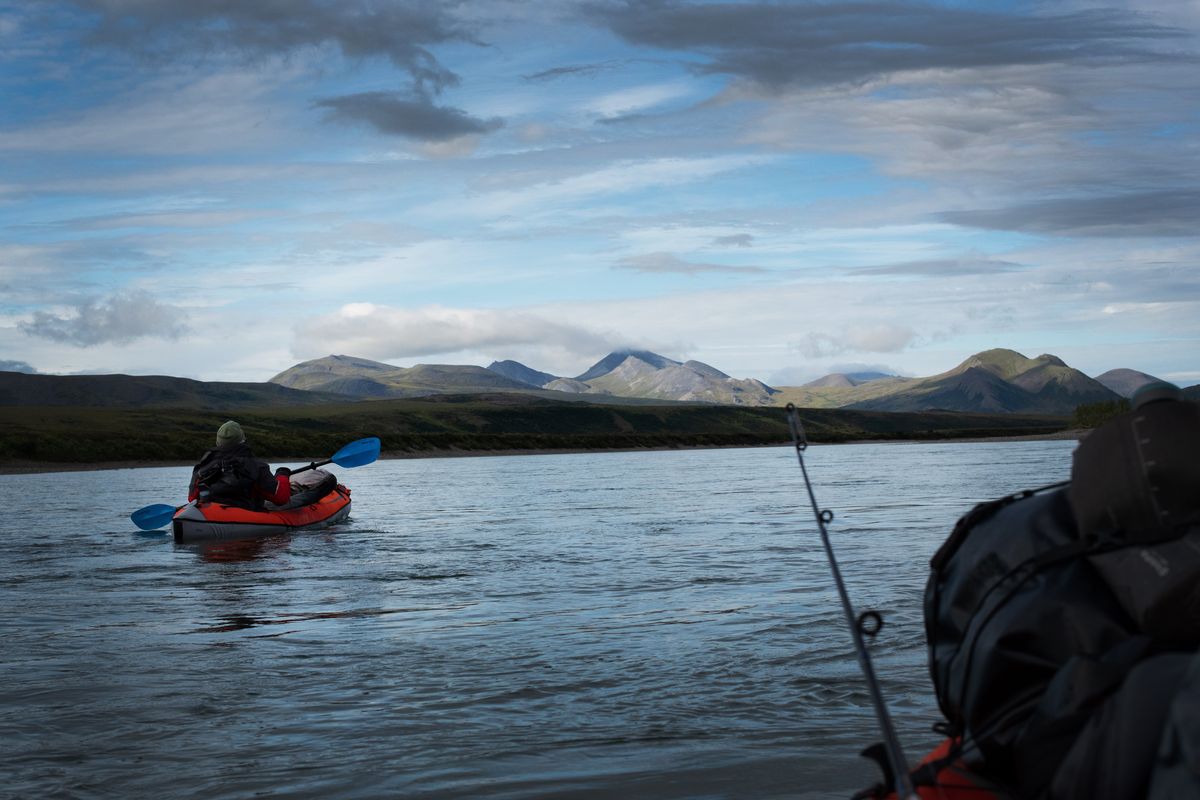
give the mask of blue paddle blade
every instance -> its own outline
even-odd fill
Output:
[[[143,530],[153,530],[161,528],[169,524],[177,510],[177,507],[165,504],[153,504],[137,510],[130,515],[131,519],[136,526]]]
[[[368,437],[348,444],[339,450],[330,460],[341,467],[352,468],[372,463],[378,458],[381,447],[380,439],[376,437]]]

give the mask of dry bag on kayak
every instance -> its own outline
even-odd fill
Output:
[[[1030,491],[979,506],[964,517],[933,559],[924,602],[931,677],[951,734],[963,738],[962,755],[970,766],[1018,797],[1099,798],[1144,797],[1157,774],[1171,762],[1175,781],[1191,781],[1191,791],[1200,798],[1200,772],[1188,772],[1187,763],[1200,765],[1200,725],[1178,725],[1178,704],[1200,704],[1200,677],[1185,682],[1200,643],[1200,406],[1168,397],[1153,397],[1089,435],[1076,451],[1070,484]]]
[[[273,510],[287,510],[297,508],[315,503],[336,489],[338,485],[336,476],[328,471],[320,469],[314,469],[291,476],[290,487],[291,493],[289,501],[280,507],[267,503],[267,508]]]

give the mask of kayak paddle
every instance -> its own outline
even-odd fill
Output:
[[[344,468],[353,468],[374,462],[379,456],[381,445],[379,437],[367,437],[345,445],[326,461],[309,463],[309,465],[293,470],[292,474],[320,467],[332,463]],[[130,515],[135,525],[142,530],[154,530],[168,525],[179,507],[163,504],[153,504],[137,510]]]
[[[308,465],[291,471],[291,474],[317,468],[333,463],[341,467],[352,468],[372,463],[378,458],[382,446],[379,437],[367,437],[353,442],[344,446],[329,459],[325,461],[312,463]]]
[[[131,514],[131,519],[140,530],[153,530],[161,528],[170,523],[178,508],[174,506],[165,504],[154,504],[139,509]]]

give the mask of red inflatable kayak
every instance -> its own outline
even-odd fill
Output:
[[[350,514],[350,489],[338,483],[333,490],[313,502],[295,507],[283,507],[279,509],[258,511],[210,502],[192,503],[182,507],[175,515],[172,521],[173,534],[176,542],[194,542],[253,538],[336,523],[343,520]]]

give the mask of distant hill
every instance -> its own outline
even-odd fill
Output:
[[[1050,354],[1031,359],[1015,351],[1004,349],[994,349],[973,355],[950,371],[908,384],[894,384],[898,390],[881,397],[847,404],[842,407],[878,410],[907,411],[938,409],[987,413],[1020,413],[1069,414],[1080,404],[1117,400],[1117,394]]]
[[[859,372],[855,373],[833,373],[804,384],[803,387],[808,388],[836,387],[845,388],[856,386],[873,381],[895,378],[896,376],[878,372]]]
[[[553,391],[572,394],[607,395],[616,398],[630,398],[737,405],[768,406],[774,404],[771,398],[776,391],[762,382],[752,379],[735,379],[708,364],[692,360],[680,362],[649,351],[626,350],[610,353],[575,378],[557,377],[534,369],[515,361],[494,362],[487,368],[502,375]]]
[[[166,376],[133,376],[120,374],[69,376],[0,372],[0,406],[68,406],[102,408],[177,408],[213,410],[274,406],[312,406],[332,402],[345,402],[345,397],[320,392],[306,391],[266,383],[209,382]]]
[[[635,351],[630,350],[612,352],[599,361],[581,375],[576,376],[575,380],[587,383],[593,379],[610,373],[618,367],[629,358],[632,357],[657,369],[660,369],[680,363],[647,351]]]
[[[1185,398],[1193,401],[1200,402],[1200,385],[1195,385],[1193,386],[1182,388],[1182,392]]]
[[[1162,380],[1146,373],[1131,369],[1119,368],[1107,371],[1095,377],[1095,380],[1114,392],[1129,399],[1139,388],[1147,384]]]
[[[1006,412],[1026,412],[1035,404],[1025,391],[987,370],[979,367],[970,367],[966,370],[919,380],[884,396],[844,404],[840,406],[868,410],[909,411],[936,409],[987,413]]]
[[[842,373],[833,373],[812,381],[802,384],[802,388],[850,388],[859,384],[846,374]]]
[[[589,393],[607,393],[615,396],[735,405],[765,406],[773,404],[774,389],[755,379],[735,379],[709,365],[696,361],[680,362],[646,351],[612,352],[574,380],[587,385]]]
[[[873,381],[897,378],[898,376],[888,373],[869,371],[864,372],[846,373],[849,378],[859,384]]]
[[[556,376],[530,368],[519,362],[510,360],[492,362],[486,369],[498,373],[505,377],[539,387],[543,387],[559,378]]]
[[[531,384],[507,377],[495,371],[476,366],[418,364],[410,369],[344,355],[333,355],[297,364],[271,378],[270,383],[295,389],[324,392],[359,398],[394,398],[417,397],[448,392],[492,392],[500,390],[528,390]]]
[[[557,378],[544,385],[546,389],[560,392],[581,394],[585,393],[600,394],[605,394],[604,392],[592,391],[589,385],[573,378]]]
[[[950,371],[924,378],[886,377],[859,383],[849,380],[824,379],[799,387],[781,387],[778,402],[794,402],[800,406],[867,409],[885,411],[914,411],[941,410],[982,413],[1071,414],[1077,405],[1119,399],[1118,394],[1052,355],[1042,355],[1032,359],[1009,349],[993,349],[972,355]]]

